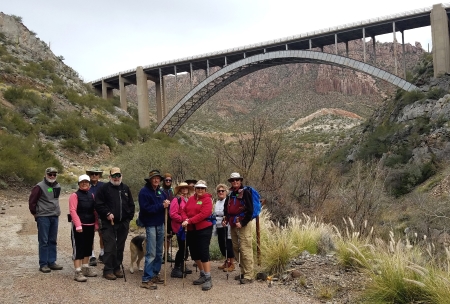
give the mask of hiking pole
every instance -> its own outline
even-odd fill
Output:
[[[239,278],[242,279],[242,275],[241,262],[240,258],[241,254],[240,241],[240,228],[235,228],[237,229],[238,241],[238,256],[239,262],[238,260],[239,272]],[[237,223],[239,223],[239,217],[237,220]]]
[[[170,250],[171,264],[171,268],[173,268],[173,250],[172,252],[173,244],[173,232],[171,232],[170,245]]]
[[[167,245],[167,227],[168,215],[167,208],[165,208],[165,222],[164,231],[165,235],[164,237],[164,241]],[[165,259],[164,270],[164,286],[166,286],[166,282],[167,266],[167,250],[165,250],[164,259]]]
[[[111,219],[111,224],[114,232],[115,238],[116,255],[116,260],[117,258],[117,253],[118,255],[117,250],[118,252],[117,245],[117,232],[114,226],[114,221],[115,220]],[[123,262],[121,260],[120,264],[123,274],[124,280],[126,283],[126,278],[125,271],[123,266]]]
[[[227,239],[228,235],[227,226],[225,226],[225,251],[226,261],[226,265],[227,267],[225,268],[227,273],[227,281],[229,277],[229,273],[228,269],[229,265],[227,255]]]
[[[184,289],[184,285],[186,274],[186,258],[182,259],[184,260],[184,267],[182,275],[183,275],[182,279],[183,283],[183,287]],[[187,248],[187,227],[185,227],[185,232],[184,253],[184,257],[186,256]]]

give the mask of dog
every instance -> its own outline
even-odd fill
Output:
[[[133,266],[136,261],[136,266],[139,271],[143,271],[143,267],[140,267],[140,263],[144,256],[146,251],[146,239],[144,235],[139,235],[134,237],[133,237],[130,243],[130,250],[131,262],[130,267],[129,269],[130,273],[134,273],[134,269]]]

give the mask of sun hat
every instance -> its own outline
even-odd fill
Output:
[[[165,173],[163,177],[164,179],[168,178],[172,178],[172,175],[169,173]]]
[[[53,167],[48,167],[47,169],[46,167],[45,173],[58,173],[58,172],[57,168]]]
[[[121,173],[121,172],[120,168],[116,167],[112,167],[114,168],[111,168],[110,173],[110,175],[113,175],[117,173]]]
[[[195,184],[194,188],[207,188],[207,185],[205,181],[201,180],[200,180]]]
[[[84,175],[80,175],[78,179],[78,183],[79,183],[84,180],[90,181],[90,177],[86,174],[82,174]]]
[[[190,192],[194,190],[194,187],[187,185],[189,184],[185,182],[181,182],[178,186],[175,187],[175,189],[174,193],[177,194],[178,194],[179,191],[183,188],[188,188]]]
[[[154,169],[149,172],[149,177],[144,178],[145,181],[149,181],[152,178],[156,176],[158,176],[161,180],[163,177],[160,172],[159,170]]]
[[[242,182],[243,178],[244,177],[241,177],[239,173],[235,172],[232,172],[234,173],[231,173],[230,178],[229,177],[228,182],[231,182],[231,180],[236,179],[240,179]]]
[[[101,176],[103,173],[103,171],[96,167],[93,167],[91,168],[87,170],[86,169],[86,174],[89,175],[89,173],[99,173]]]

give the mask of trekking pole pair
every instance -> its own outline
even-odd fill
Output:
[[[116,259],[117,257],[117,232],[114,226],[114,221],[112,218],[110,221],[114,232],[115,238],[116,255]],[[125,283],[126,281],[126,277],[124,268],[123,263],[121,260],[120,264],[122,271],[124,279]]]

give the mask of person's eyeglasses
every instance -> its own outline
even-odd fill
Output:
[[[204,190],[207,188],[198,187],[194,189],[198,190]]]
[[[47,173],[48,176],[52,177],[56,177],[57,175],[57,173]]]
[[[240,181],[240,179],[230,179],[230,182],[233,182]]]
[[[115,173],[117,174],[112,174],[111,177],[114,178],[120,178],[121,177],[121,173]]]
[[[168,182],[172,182],[172,180],[170,179],[166,179],[163,181]]]
[[[90,176],[95,175],[95,176],[99,175],[99,173],[93,172],[89,174],[92,175]]]
[[[217,190],[217,193],[221,193],[226,192],[226,190]]]

